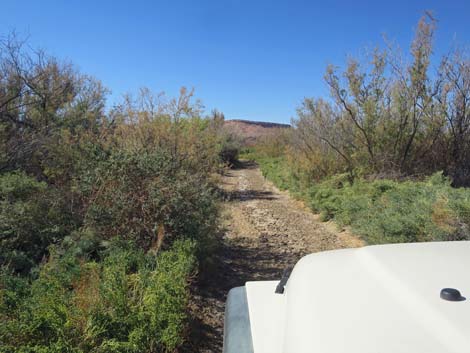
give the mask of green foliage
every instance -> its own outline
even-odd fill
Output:
[[[408,54],[390,43],[376,48],[360,58],[349,58],[344,66],[328,65],[324,78],[330,93],[329,97],[305,98],[297,111],[297,117],[292,120],[292,134],[287,153],[296,168],[302,169],[316,182],[338,173],[348,173],[351,179],[355,177],[389,178],[393,179],[429,175],[442,170],[450,177],[454,186],[470,186],[470,128],[468,112],[470,108],[470,57],[468,51],[455,47],[442,58],[436,70],[430,64],[433,60],[433,38],[438,21],[426,11],[419,21]],[[272,147],[279,146],[275,142]]]
[[[222,161],[231,165],[235,164],[238,159],[242,143],[238,137],[232,134],[223,134],[222,138],[220,150],[220,157]]]
[[[470,106],[470,58],[465,51],[456,48],[443,58],[437,72],[431,72],[432,44],[437,21],[427,12],[419,20],[407,59],[402,57],[401,51],[388,44],[384,50],[374,49],[362,60],[351,58],[343,69],[329,64],[324,77],[330,92],[330,98],[305,98],[298,110],[287,140],[282,143],[275,139],[260,144],[246,155],[259,163],[264,175],[282,189],[288,189],[295,195],[302,198],[326,220],[333,219],[340,224],[349,226],[369,243],[378,243],[470,239],[470,192],[466,189],[457,189],[450,186],[470,186],[470,128],[468,113]]]
[[[171,352],[183,343],[186,324],[186,310],[188,295],[188,279],[195,267],[195,243],[188,240],[175,242],[170,250],[164,251],[157,256],[146,254],[130,242],[114,240],[106,251],[101,252],[99,262],[74,256],[71,249],[61,256],[53,256],[49,262],[42,267],[38,278],[30,283],[19,277],[3,272],[0,278],[0,339],[3,352]]]
[[[216,228],[218,213],[217,195],[211,177],[219,162],[218,136],[214,135],[210,122],[196,115],[175,118],[170,112],[154,116],[129,104],[125,111],[113,112],[122,120],[115,126],[102,125],[97,135],[95,128],[85,129],[76,126],[53,131],[57,139],[44,146],[48,156],[39,158],[37,173],[29,175],[23,170],[0,174],[0,297],[0,352],[173,352],[184,342],[187,332],[188,281],[196,267],[196,258],[204,256]],[[190,115],[194,111],[183,96],[178,109]],[[134,124],[126,123],[137,116],[146,118]]]
[[[245,158],[255,160],[259,165],[264,177],[271,181],[275,186],[281,190],[289,190],[294,197],[303,198],[304,187],[301,176],[299,178],[298,172],[292,169],[290,164],[285,157],[280,156],[278,157],[268,157],[259,153],[254,149],[247,154],[245,154]]]
[[[338,224],[350,226],[355,233],[363,237],[369,244],[470,239],[470,190],[463,188],[452,188],[449,180],[440,173],[436,173],[423,181],[410,181],[374,180],[356,179],[352,184],[348,174],[339,174],[317,183],[311,183],[307,186],[303,185],[292,171],[288,169],[285,158],[265,158],[258,159],[263,174],[280,188],[287,189],[305,200],[312,209],[320,213],[324,221],[334,219]]]
[[[7,264],[18,271],[27,272],[45,253],[48,246],[62,237],[68,229],[66,214],[66,210],[60,208],[60,204],[57,200],[56,191],[52,188],[48,188],[46,183],[37,181],[22,172],[13,172],[0,175],[0,264]]]
[[[111,238],[119,234],[134,240],[144,248],[148,248],[155,237],[158,226],[164,226],[166,240],[184,237],[199,239],[213,233],[218,213],[214,190],[205,174],[195,172],[191,174],[188,169],[175,164],[174,160],[164,151],[137,152],[119,151],[112,152],[108,159],[89,172],[80,186],[86,198],[90,200],[85,216],[85,225],[104,238]]]
[[[260,166],[262,171],[263,176],[267,178],[273,182],[279,189],[284,190],[288,189],[291,184],[292,176],[287,167],[285,160],[281,156],[276,158],[262,158],[256,159]]]
[[[217,223],[218,207],[213,174],[219,170],[224,153],[236,146],[235,141],[222,134],[223,115],[218,113],[208,118],[202,117],[202,104],[193,98],[193,92],[182,88],[178,97],[169,99],[143,88],[137,98],[128,95],[109,112],[105,111],[106,90],[99,81],[79,73],[73,66],[28,48],[13,36],[0,39],[0,352],[174,352],[186,338],[188,282],[196,264],[196,258],[203,259],[212,240]]]

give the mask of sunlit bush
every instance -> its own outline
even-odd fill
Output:
[[[100,254],[102,261],[97,262],[74,256],[69,250],[61,256],[54,256],[42,267],[38,278],[29,284],[25,279],[3,272],[0,277],[0,339],[3,352],[172,352],[183,343],[186,324],[186,309],[188,297],[188,279],[196,264],[194,243],[190,241],[178,241],[168,250],[156,255],[146,254],[131,243],[121,240],[112,242],[107,249]]]
[[[85,225],[104,238],[111,238],[117,235],[124,235],[129,239],[135,240],[143,249],[148,249],[156,238],[159,229],[166,241],[172,241],[178,237],[200,239],[213,233],[218,213],[215,192],[206,175],[191,171],[177,165],[177,162],[164,152],[156,150],[152,152],[143,151],[139,153],[122,151],[113,152],[109,158],[88,174],[86,183],[82,183],[83,192],[90,201],[85,214]]]
[[[369,244],[470,239],[470,190],[463,188],[453,188],[449,179],[443,177],[442,173],[437,173],[422,181],[365,180],[357,178],[352,183],[349,174],[338,174],[318,182],[305,182],[289,164],[285,157],[270,158],[251,153],[251,157],[257,160],[264,176],[273,182],[277,187],[288,190],[294,195],[304,200],[315,211],[320,213],[322,221],[334,220],[341,226],[351,226],[355,233],[364,238]]]
[[[373,244],[384,243],[470,239],[468,211],[470,204],[470,191],[463,189],[455,189],[450,186],[450,182],[444,178],[439,173],[425,181],[421,182],[412,181],[398,182],[383,180],[372,181],[356,180],[353,185],[346,183],[336,183],[334,179],[313,185],[309,191],[309,200],[313,208],[322,213],[324,219],[334,219],[340,224],[352,226],[353,230],[363,237],[367,242]]]

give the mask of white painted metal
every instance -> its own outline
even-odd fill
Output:
[[[356,249],[330,251],[309,255],[299,261],[291,275],[283,295],[274,294],[276,282],[247,282],[248,303],[255,353],[465,353],[470,352],[470,300],[451,302],[440,299],[440,290],[445,287],[459,288],[463,296],[470,295],[470,242],[439,242],[431,243],[373,246]]]
[[[286,297],[283,295],[275,294],[275,289],[279,281],[260,281],[258,282],[247,282],[246,287],[248,302],[250,321],[252,332],[253,347],[255,353],[261,352],[280,353],[282,348],[281,344],[284,331],[284,304]]]

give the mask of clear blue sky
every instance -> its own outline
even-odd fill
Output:
[[[202,0],[174,1],[102,1],[98,0],[28,1],[2,1],[2,18],[0,22],[0,35],[15,30],[23,35],[29,35],[31,46],[45,48],[49,53],[72,62],[83,72],[97,77],[113,92],[108,101],[110,105],[126,92],[134,92],[142,86],[176,95],[180,86],[195,87],[197,98],[201,98],[207,109],[217,108],[225,113],[226,117],[281,122],[288,122],[295,113],[295,109],[305,96],[321,96],[327,93],[323,81],[323,74],[327,63],[343,64],[348,54],[355,55],[363,48],[380,44],[383,32],[406,48],[409,44],[417,21],[425,8],[432,10],[439,21],[436,39],[436,53],[440,54],[448,49],[453,39],[463,44],[470,44],[470,2],[462,1],[312,1]]]

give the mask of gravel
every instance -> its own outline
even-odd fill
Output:
[[[256,164],[251,162],[242,162],[239,168],[228,171],[223,178],[221,186],[227,196],[223,212],[223,228],[218,240],[219,244],[215,254],[202,268],[197,280],[193,285],[190,309],[194,319],[191,325],[189,342],[181,351],[186,352],[222,352],[224,305],[227,292],[233,287],[242,286],[248,281],[259,280],[276,280],[280,278],[284,269],[295,264],[303,255],[320,251],[362,246],[363,242],[346,230],[341,230],[331,223],[324,223],[300,202],[292,198],[285,192],[281,192],[263,177]]]

